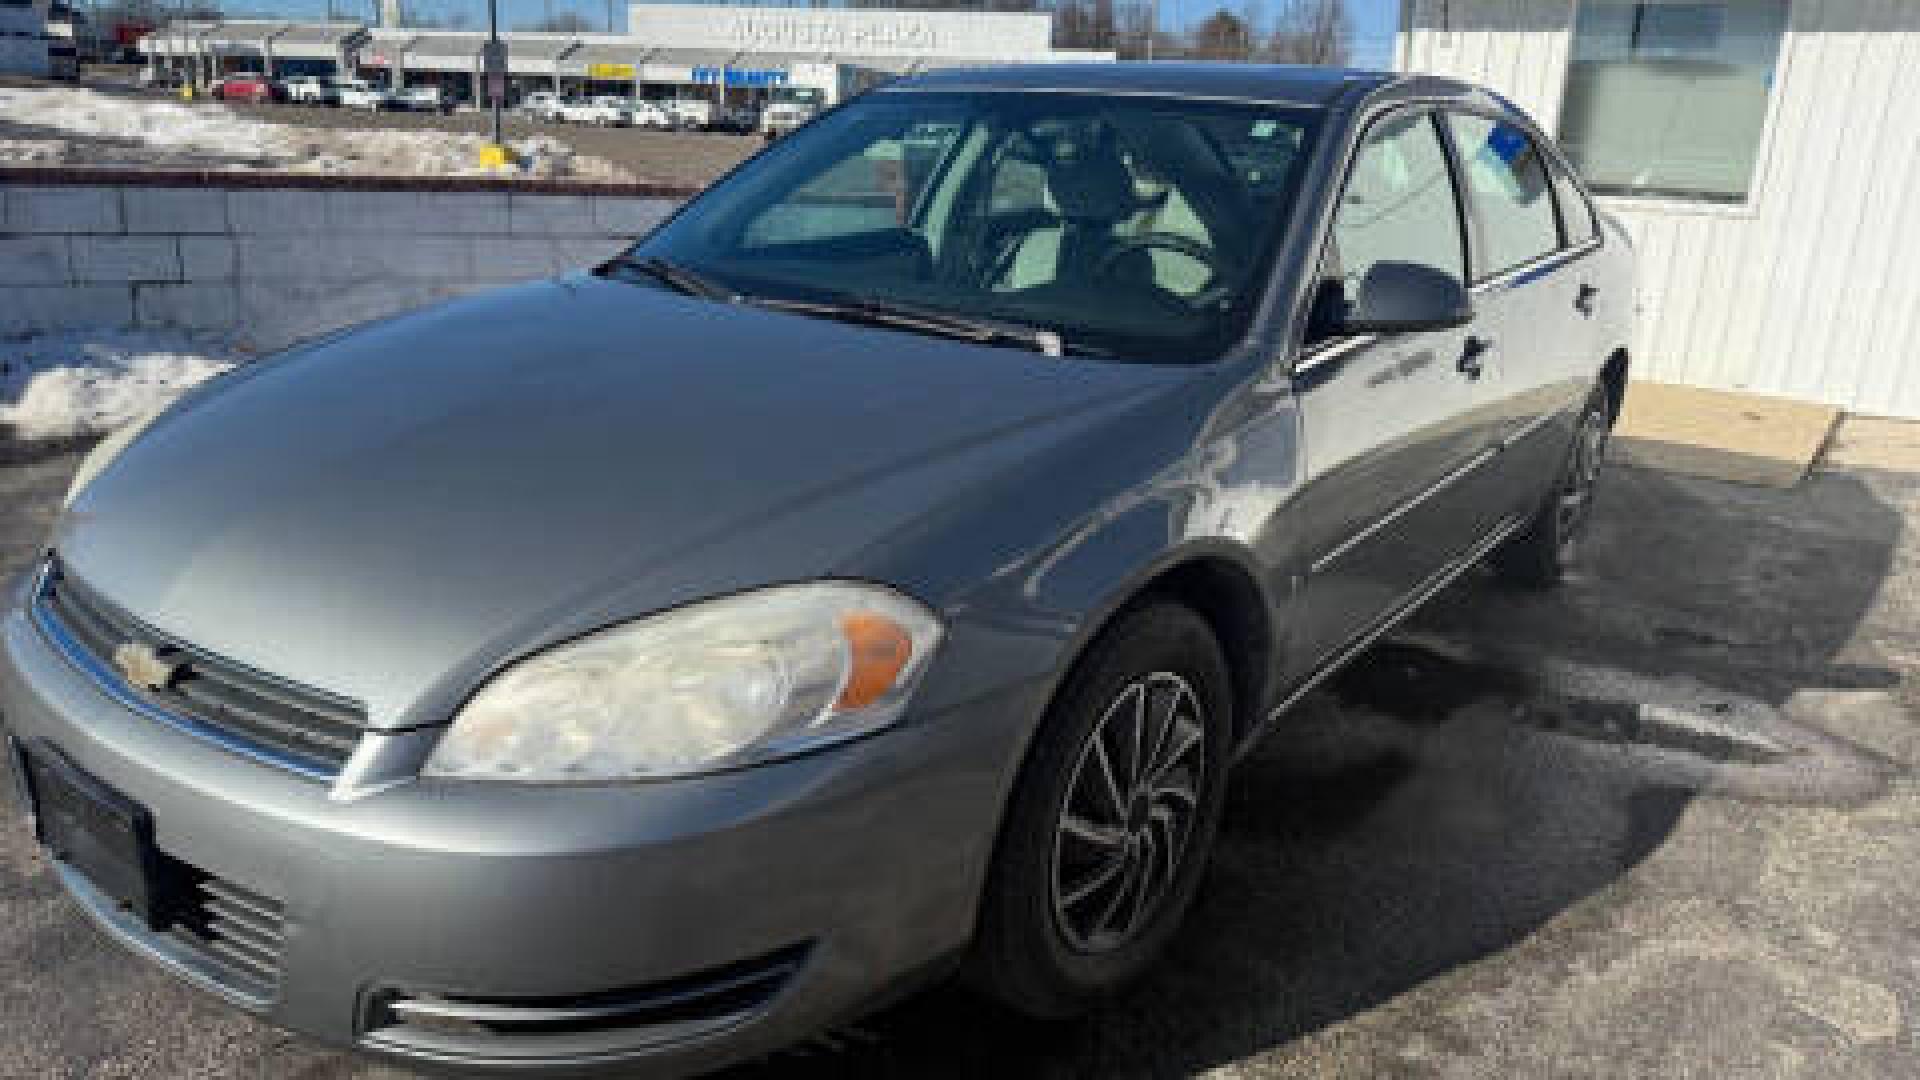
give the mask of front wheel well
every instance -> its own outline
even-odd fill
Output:
[[[1148,581],[1122,610],[1157,600],[1170,600],[1190,608],[1208,623],[1220,645],[1229,670],[1234,697],[1234,733],[1237,742],[1257,725],[1267,689],[1273,643],[1269,614],[1260,589],[1250,575],[1232,560],[1219,557],[1203,557],[1171,567]]]

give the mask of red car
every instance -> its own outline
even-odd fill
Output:
[[[279,87],[265,76],[251,73],[240,73],[228,76],[219,82],[215,91],[217,97],[222,100],[260,103],[279,99]]]

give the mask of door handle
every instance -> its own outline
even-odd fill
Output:
[[[1483,373],[1482,357],[1493,347],[1493,340],[1475,335],[1467,337],[1457,363],[1457,370],[1471,380],[1477,380]]]
[[[1591,284],[1584,283],[1579,286],[1573,306],[1584,315],[1590,317],[1594,314],[1594,302],[1599,292],[1598,288]]]

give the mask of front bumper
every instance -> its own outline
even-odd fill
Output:
[[[1022,703],[989,695],[966,705],[967,714],[930,717],[836,749],[777,764],[697,779],[616,787],[534,788],[417,779],[347,800],[328,784],[247,758],[127,709],[52,649],[19,607],[0,618],[0,721],[21,744],[47,747],[151,812],[155,845],[172,861],[280,909],[278,978],[262,991],[226,979],[173,938],[119,913],[79,875],[55,863],[70,891],[114,937],[233,1003],[322,1042],[469,1070],[583,1069],[642,1060],[662,1075],[696,1072],[774,1050],[843,1020],[946,964],[967,941],[1005,785],[1007,720]],[[397,1023],[393,1001],[576,1010],[634,995],[653,1000],[709,978],[725,979],[757,964],[787,965],[771,994],[726,1000],[741,1009],[717,1027],[671,1009],[638,1023],[539,1030]]]

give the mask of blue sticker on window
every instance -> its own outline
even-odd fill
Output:
[[[1525,151],[1529,143],[1523,132],[1504,124],[1497,124],[1487,137],[1486,146],[1502,161],[1510,164],[1517,160]]]

